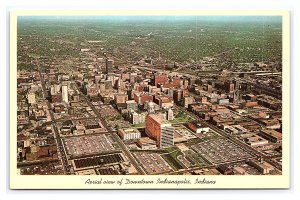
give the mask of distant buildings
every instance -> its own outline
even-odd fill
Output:
[[[174,103],[173,104],[173,100],[172,98],[168,96],[161,95],[157,96],[159,95],[155,96],[154,100],[153,100],[156,104],[160,106],[160,108],[169,109],[167,108],[173,107]]]
[[[128,99],[128,95],[127,94],[123,94],[117,93],[116,95],[115,93],[114,100],[115,98],[115,103],[118,104],[126,104],[126,103]]]
[[[264,129],[266,130],[260,130],[259,135],[268,140],[275,143],[281,143],[282,139],[282,133],[279,132],[274,130],[268,129]]]
[[[148,93],[142,92],[144,93],[134,93],[134,99],[137,104],[142,105],[147,101],[153,101],[153,96]]]
[[[35,93],[29,92],[27,96],[28,102],[30,104],[35,104],[36,102]]]
[[[55,59],[38,55],[42,69],[18,70],[17,87],[18,162],[51,159],[57,160],[57,155],[64,156],[71,148],[74,155],[84,155],[84,158],[73,159],[70,172],[82,175],[101,174],[126,174],[125,169],[134,171],[138,168],[127,155],[120,154],[95,156],[97,154],[111,154],[113,150],[119,151],[120,139],[110,136],[110,131],[116,131],[122,140],[120,145],[126,145],[139,164],[145,163],[149,174],[170,173],[169,169],[159,169],[166,165],[172,165],[174,172],[200,174],[235,174],[240,168],[240,174],[267,174],[273,172],[271,166],[244,151],[241,143],[253,147],[253,151],[270,157],[268,162],[280,171],[282,163],[282,101],[281,97],[282,83],[282,66],[278,62],[278,72],[276,76],[256,73],[256,69],[242,63],[236,62],[232,65],[230,59],[225,58],[224,67],[214,64],[220,61],[218,57],[206,57],[194,63],[188,60],[176,63],[166,57],[152,58],[157,52],[153,48],[146,51],[143,59],[135,53],[143,49],[148,37],[137,37],[131,44],[110,49],[100,41],[88,41],[90,45],[75,50],[79,53],[79,57],[55,55]],[[57,149],[56,142],[57,136],[56,129],[61,137],[72,142]],[[220,139],[213,126],[228,137],[236,137],[239,142]],[[137,153],[138,149],[149,150],[173,147],[173,153],[161,150],[156,152],[144,151]],[[115,56],[116,61],[107,56],[99,58],[99,53],[105,51],[109,52],[110,56]],[[26,44],[22,51],[27,52],[32,46],[25,43],[25,37],[20,46]],[[23,65],[33,66],[36,62],[24,57],[29,62]],[[87,41],[82,41],[79,46],[83,46]],[[68,162],[63,160],[63,165],[67,166]],[[89,167],[76,167],[83,164]],[[268,68],[262,67],[263,72]],[[38,39],[34,33],[34,39]],[[245,74],[249,78],[243,78]],[[245,162],[237,163],[237,160]],[[70,68],[69,63],[74,67]]]
[[[66,103],[68,103],[69,102],[68,97],[68,87],[65,83],[63,86],[62,84],[62,101]]]
[[[137,109],[137,103],[133,100],[127,100],[126,103],[127,110],[132,110],[136,111]]]
[[[106,66],[105,70],[106,74],[111,73],[113,70],[113,60],[111,59],[106,59]]]
[[[168,79],[167,75],[163,75],[162,73],[162,75],[158,74],[156,74],[151,80],[152,85],[157,86],[158,84],[162,84],[166,83]]]
[[[192,104],[194,102],[194,98],[189,96],[188,97],[184,97],[183,100],[183,106],[186,108],[188,108],[188,105]]]
[[[174,90],[173,93],[173,97],[175,102],[177,103],[181,101],[183,97],[183,91],[180,89],[176,89],[178,90]]]

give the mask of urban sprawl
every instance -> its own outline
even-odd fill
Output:
[[[42,23],[32,26],[26,20],[23,27],[20,20],[18,31],[17,111],[17,168],[20,175],[155,175],[159,174],[182,175],[282,175],[282,133],[282,122],[282,72],[281,61],[267,55],[255,61],[246,61],[233,58],[229,60],[231,54],[242,54],[254,47],[243,47],[237,46],[213,53],[209,56],[198,56],[183,61],[169,56],[162,47],[152,48],[144,44],[155,44],[154,40],[168,40],[168,36],[154,30],[146,34],[133,34],[131,30],[127,31],[121,29],[103,32],[104,37],[91,35],[98,30],[90,27],[83,39],[76,36],[76,29],[84,29],[86,25],[79,26],[69,33],[63,33],[72,36],[64,37],[57,33],[64,30],[64,26],[58,27],[54,23],[44,27]],[[210,28],[204,25],[196,30],[186,29],[187,37],[196,33],[195,41],[200,42]],[[109,46],[109,39],[116,41],[119,35],[128,39],[128,44],[121,43]],[[271,44],[265,39],[266,52],[272,54]],[[199,45],[192,50],[202,49]],[[51,26],[58,28],[52,32]],[[137,29],[133,26],[126,29]],[[41,32],[48,27],[49,31]],[[177,53],[181,55],[180,48]]]

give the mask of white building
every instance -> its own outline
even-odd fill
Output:
[[[68,86],[66,85],[62,85],[62,100],[66,103],[68,103]]]
[[[125,140],[136,139],[141,138],[141,133],[136,129],[129,128],[127,129],[120,129],[119,128],[118,133],[123,140]]]
[[[173,120],[174,118],[174,113],[172,109],[170,107],[167,112],[167,120]]]
[[[160,144],[160,148],[165,148],[169,147],[174,146],[174,127],[171,126],[171,124],[162,124],[161,127]]]
[[[36,103],[35,94],[36,93],[28,93],[27,97],[28,99],[28,103],[31,104],[35,104]]]
[[[61,85],[57,83],[55,84],[54,85],[55,94],[59,93],[61,88]]]

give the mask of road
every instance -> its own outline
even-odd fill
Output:
[[[117,134],[113,131],[108,126],[106,122],[102,117],[99,112],[95,107],[90,101],[86,95],[84,95],[78,87],[77,84],[74,84],[76,88],[80,93],[80,97],[81,95],[85,100],[88,105],[93,111],[96,115],[99,120],[100,120],[102,124],[108,131],[121,148],[124,153],[140,174],[144,175],[145,174],[146,174],[134,158],[128,149],[124,144]]]
[[[280,99],[282,98],[282,90],[277,90],[269,87],[269,86],[262,84],[258,84],[254,82],[250,81],[247,81],[247,83],[251,85],[255,90],[257,90],[261,91],[261,92],[274,97]]]
[[[61,160],[65,174],[71,174],[70,172],[70,168],[67,157],[62,141],[57,127],[55,123],[52,123],[56,141],[58,150]],[[38,71],[41,79],[41,83],[44,95],[46,97],[48,96],[46,87],[45,86],[45,81],[41,73],[39,65],[37,65],[38,67]],[[55,122],[55,120],[51,107],[49,100],[47,102],[47,106],[50,114],[51,120],[53,122]]]

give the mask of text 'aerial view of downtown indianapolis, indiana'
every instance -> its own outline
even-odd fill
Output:
[[[282,120],[282,17],[278,16],[19,16],[17,22],[17,153],[17,172],[21,175],[282,175],[282,133]]]

